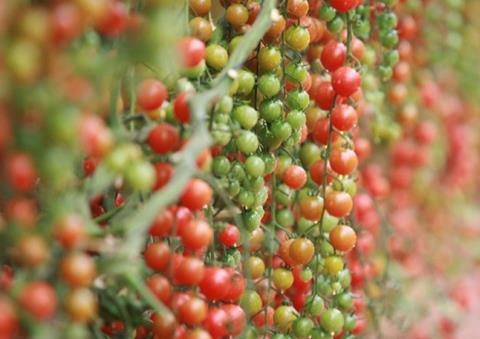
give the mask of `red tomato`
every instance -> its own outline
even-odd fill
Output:
[[[70,214],[63,217],[56,222],[53,232],[56,239],[63,247],[68,248],[72,248],[84,242],[87,238],[87,234],[84,223],[80,216],[78,216],[75,214]]]
[[[342,43],[334,40],[330,40],[324,47],[322,51],[321,58],[321,62],[325,69],[331,72],[333,72],[342,66],[345,62],[347,54],[347,50],[346,46]]]
[[[312,86],[314,90],[314,98],[317,104],[321,109],[326,110],[330,110],[333,106],[335,95],[335,91],[330,82],[326,81],[321,81],[315,88]]]
[[[25,311],[26,311],[36,318],[42,320],[52,317],[57,308],[57,300],[55,291],[49,283],[42,281],[33,281],[26,285],[21,292],[20,297],[20,303]]]
[[[228,331],[227,326],[229,319],[229,317],[226,311],[220,308],[215,308],[213,307],[209,309],[206,319],[203,323],[203,327],[215,338],[220,338],[224,336],[228,335]]]
[[[239,229],[235,226],[230,224],[227,224],[224,229],[220,232],[219,237],[220,242],[225,246],[228,247],[234,247],[240,243],[240,233]]]
[[[344,225],[338,225],[330,232],[329,237],[330,242],[335,249],[342,252],[346,252],[351,250],[355,246],[357,238],[355,231],[351,227]]]
[[[360,87],[361,81],[361,77],[359,73],[354,69],[350,67],[346,66],[342,66],[335,71],[332,76],[332,86],[337,94],[344,97],[348,97],[355,93]]]
[[[330,125],[329,119],[325,118],[320,118],[316,123],[313,130],[313,137],[316,142],[321,145],[327,145],[328,141]],[[330,134],[330,138],[331,142],[335,142],[338,138],[339,136],[338,132],[332,130]]]
[[[323,180],[324,174],[325,164],[324,160],[318,160],[314,162],[310,168],[310,176],[313,181],[319,186],[323,184]],[[331,183],[333,179],[331,176],[327,175],[326,182],[327,184]],[[329,175],[331,171],[330,164],[327,164],[327,172]]]
[[[161,81],[153,79],[146,79],[139,84],[137,88],[137,102],[140,108],[144,110],[149,111],[157,109],[161,107],[163,103],[167,98],[168,94],[167,90],[165,86]]]
[[[198,285],[203,278],[205,274],[205,266],[203,261],[195,257],[183,257],[178,266],[174,269],[173,274],[176,283],[180,285],[184,285],[193,286]]]
[[[182,228],[180,236],[181,236],[182,242],[185,248],[193,250],[198,250],[207,246],[212,242],[213,236],[213,231],[209,224],[204,221],[200,220],[192,220],[186,225]]]
[[[228,335],[237,336],[241,334],[246,324],[246,316],[244,310],[240,306],[233,304],[225,304],[220,307],[226,312],[228,318],[226,326],[228,330]]]
[[[17,153],[9,156],[6,161],[6,170],[9,182],[11,186],[17,190],[24,192],[32,190],[34,188],[37,178],[37,174],[34,163],[28,154],[21,153]]]
[[[228,292],[227,288],[229,285],[230,275],[227,270],[219,267],[210,267],[206,268],[204,277],[199,285],[201,293],[205,295],[208,300],[220,300],[226,296]]]
[[[344,175],[348,175],[352,173],[356,169],[358,165],[358,158],[356,154],[353,150],[349,149],[340,149],[336,148],[330,153],[329,160],[332,170],[339,174]]]
[[[97,23],[96,27],[99,32],[105,35],[112,36],[117,36],[124,31],[127,25],[128,13],[128,9],[126,5],[120,1],[113,1],[110,5],[108,10]]]
[[[285,171],[283,174],[283,180],[285,184],[291,188],[296,190],[301,188],[305,185],[307,180],[307,176],[305,171],[302,166],[294,165],[290,165]]]
[[[182,322],[190,326],[197,325],[201,324],[205,319],[207,315],[208,307],[207,303],[201,299],[197,297],[192,297],[181,305],[178,310],[179,318]]]
[[[238,300],[244,291],[246,283],[244,278],[239,272],[232,268],[228,268],[226,269],[229,274],[229,283],[228,290],[226,294],[222,299],[223,301],[234,302]]]
[[[156,181],[154,186],[154,190],[158,190],[167,184],[170,180],[173,175],[174,171],[174,167],[171,164],[167,163],[156,163],[154,164],[156,175]]]
[[[161,154],[165,154],[177,149],[180,139],[177,129],[173,126],[167,123],[160,123],[151,130],[148,136],[147,141],[148,145],[157,153]]]
[[[188,103],[188,99],[191,94],[191,93],[187,91],[182,91],[184,92],[180,92],[174,100],[173,107],[175,118],[180,122],[185,123],[189,123],[190,121],[190,108]]]
[[[13,338],[18,325],[18,318],[14,307],[6,297],[2,296],[0,298],[0,337],[7,339],[9,338]]]
[[[358,115],[356,110],[352,106],[344,104],[336,106],[333,110],[331,116],[331,121],[334,127],[341,131],[348,131],[352,129],[357,123],[358,119]]]
[[[347,192],[331,191],[326,194],[325,203],[325,207],[329,214],[338,218],[342,218],[350,214],[353,204],[351,196]]]
[[[340,13],[345,13],[353,9],[359,5],[360,3],[361,5],[362,0],[330,0],[329,4]]]
[[[163,242],[159,242],[157,243],[152,243],[148,245],[144,253],[144,256],[147,266],[156,271],[164,271],[168,266],[171,255],[169,245]]]
[[[180,199],[182,205],[194,211],[198,211],[202,209],[206,205],[210,203],[212,198],[213,192],[209,185],[204,181],[200,179],[194,178],[189,181]]]
[[[146,285],[155,296],[158,300],[165,304],[168,304],[171,298],[172,294],[172,287],[168,279],[160,275],[156,274],[149,277],[146,281]]]
[[[191,68],[195,67],[200,64],[200,63],[205,57],[205,46],[204,42],[196,38],[192,37],[183,37],[178,44],[178,50],[181,60],[182,65],[187,68]]]
[[[174,224],[174,218],[173,213],[169,210],[162,210],[156,217],[150,227],[149,231],[149,235],[161,237],[166,236],[170,234]]]

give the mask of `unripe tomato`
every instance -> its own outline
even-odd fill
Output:
[[[60,263],[60,274],[63,280],[73,287],[86,287],[92,283],[96,276],[96,269],[94,260],[89,256],[85,254],[81,253],[72,253],[62,259]]]
[[[313,257],[315,252],[315,248],[313,242],[307,238],[299,238],[294,240],[291,244],[289,248],[289,254],[292,259],[295,263],[299,265],[303,265],[309,263]]]

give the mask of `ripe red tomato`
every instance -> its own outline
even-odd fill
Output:
[[[37,173],[33,162],[29,155],[22,153],[17,153],[9,156],[6,161],[6,171],[10,185],[15,189],[22,192],[26,192],[31,190],[34,188],[37,177]]]
[[[351,250],[355,246],[357,238],[355,231],[349,226],[343,225],[338,225],[330,232],[329,236],[330,242],[335,249],[342,252],[346,252]]]
[[[313,242],[307,238],[297,238],[290,244],[289,251],[289,255],[292,260],[298,265],[303,265],[309,263],[312,258],[315,252],[315,248]]]
[[[137,102],[140,108],[144,110],[149,111],[157,109],[161,107],[163,103],[167,98],[168,94],[167,90],[165,86],[161,81],[153,79],[146,79],[139,84],[137,88]]]
[[[128,17],[128,9],[126,5],[120,1],[111,2],[107,11],[99,20],[96,24],[96,27],[99,32],[105,35],[112,36],[117,36],[124,31],[127,25]]]
[[[202,209],[206,205],[210,203],[212,198],[213,192],[209,185],[204,181],[200,179],[194,178],[189,181],[180,199],[182,205],[194,211],[198,211]]]
[[[154,334],[160,338],[172,338],[175,331],[177,327],[176,317],[171,313],[160,314],[155,312],[152,316],[152,330]]]
[[[158,300],[165,304],[168,304],[171,298],[172,294],[172,287],[168,279],[160,275],[156,274],[149,277],[146,281],[146,285],[155,296]]]
[[[312,84],[309,94],[315,101],[320,108],[324,110],[330,110],[333,105],[335,97],[335,92],[330,81],[322,81],[322,79],[313,77]]]
[[[213,266],[214,267],[208,267],[206,268],[204,277],[199,285],[201,293],[205,295],[208,300],[220,300],[226,296],[228,291],[227,288],[229,285],[230,275],[227,270],[222,268]]]
[[[13,338],[18,325],[18,318],[14,307],[6,297],[2,296],[0,298],[0,310],[2,310],[0,313],[0,337],[6,338]]]
[[[179,143],[180,139],[177,129],[173,126],[167,123],[160,123],[153,128],[150,132],[148,136],[147,141],[148,145],[157,153],[161,154],[165,154],[170,152],[178,148]]]
[[[322,159],[316,161],[311,165],[310,170],[310,176],[313,181],[319,186],[323,184],[323,183],[325,164],[324,160],[320,160]],[[332,182],[333,178],[332,176],[327,175],[326,182],[328,184]],[[331,171],[330,164],[327,164],[327,173],[331,175]]]
[[[335,71],[332,76],[332,86],[335,92],[339,95],[344,97],[348,97],[355,93],[360,87],[361,81],[361,77],[359,73],[354,69],[350,67],[346,66],[342,66]]]
[[[178,310],[179,318],[182,322],[188,325],[198,325],[202,323],[205,319],[207,315],[208,307],[207,303],[201,299],[197,297],[192,297],[181,305]]]
[[[223,301],[232,302],[236,302],[241,296],[245,289],[246,283],[244,277],[239,272],[232,268],[227,268],[226,270],[229,274],[229,282],[228,290],[226,294],[222,299]]]
[[[314,127],[313,132],[313,137],[316,142],[321,145],[327,145],[328,141],[330,125],[329,119],[325,118],[320,118],[317,122]],[[330,138],[331,142],[335,142],[338,138],[339,136],[338,132],[332,130],[330,134]]]
[[[57,299],[55,291],[49,283],[42,281],[33,281],[26,285],[21,292],[20,297],[20,303],[25,311],[26,311],[36,318],[42,320],[52,317],[56,311],[57,307]]]
[[[153,236],[163,237],[169,235],[173,227],[174,223],[174,218],[173,213],[169,210],[162,210],[156,217],[152,223],[149,230],[149,234]]]
[[[345,13],[353,9],[358,6],[362,3],[362,0],[330,0],[329,4],[340,13]]]
[[[68,283],[71,287],[85,287],[91,284],[97,275],[95,263],[93,259],[89,255],[81,253],[72,253],[62,259],[60,263],[60,275],[64,281]]]
[[[239,229],[235,226],[230,224],[227,224],[223,230],[219,233],[219,239],[222,244],[227,247],[233,247],[237,246],[240,242],[240,233]]]
[[[207,222],[200,220],[193,220],[186,224],[182,229],[180,234],[184,247],[191,250],[198,250],[207,246],[212,242],[213,236],[213,230]]]
[[[333,72],[342,66],[345,62],[347,54],[347,50],[346,46],[342,43],[334,40],[330,40],[324,47],[322,51],[321,58],[321,62],[325,69],[331,72]]]
[[[296,190],[301,188],[305,185],[307,180],[307,176],[305,171],[302,166],[294,165],[290,165],[285,171],[283,174],[283,180],[285,184],[291,188]]]
[[[208,331],[213,338],[220,338],[226,336],[228,333],[227,324],[229,320],[229,317],[226,311],[220,308],[211,307],[208,312],[206,319],[203,323],[203,327]]]
[[[287,9],[289,13],[290,14],[295,17],[300,18],[304,17],[308,12],[309,8],[309,4],[307,0],[288,0],[287,3]]]
[[[256,314],[252,319],[253,324],[257,327],[261,328],[265,326],[272,326],[273,324],[273,320],[274,310],[271,306],[267,306],[266,315],[264,311],[262,311]]]
[[[228,319],[226,325],[228,331],[228,335],[235,336],[239,336],[242,332],[246,324],[246,316],[244,310],[240,306],[233,304],[222,304],[221,309],[225,311]]]
[[[356,154],[353,150],[349,149],[341,149],[337,148],[333,149],[329,157],[329,160],[332,170],[339,174],[344,175],[348,175],[352,173],[356,169],[358,165],[358,158]]]
[[[188,103],[188,99],[191,94],[191,93],[187,91],[182,91],[184,92],[180,92],[174,100],[173,107],[175,118],[179,121],[183,123],[189,123],[190,121],[190,108]]]
[[[184,285],[193,286],[198,285],[204,277],[205,273],[205,266],[203,261],[195,257],[191,257],[185,256],[181,260],[178,266],[174,268],[173,275],[175,282],[180,285]]]
[[[200,63],[205,57],[205,43],[199,39],[192,37],[183,37],[178,44],[178,50],[180,57],[182,65],[187,68],[191,68],[195,67],[200,64]]]
[[[331,117],[331,121],[334,127],[341,131],[348,131],[352,129],[357,123],[358,119],[358,115],[356,110],[352,106],[344,104],[336,106],[332,111]]]
[[[324,206],[324,203],[321,197],[310,196],[306,196],[301,199],[299,205],[302,216],[307,220],[316,221],[320,220]]]
[[[171,255],[170,249],[167,243],[163,242],[159,242],[157,243],[150,243],[147,247],[144,253],[145,262],[150,268],[156,271],[164,271],[168,266]]]
[[[156,176],[156,181],[154,185],[154,190],[158,190],[167,184],[170,180],[173,175],[174,171],[174,167],[171,164],[167,163],[156,163],[154,164]]]
[[[325,207],[328,213],[333,216],[340,218],[342,218],[350,214],[353,204],[351,196],[347,192],[331,191],[326,194],[325,203]]]

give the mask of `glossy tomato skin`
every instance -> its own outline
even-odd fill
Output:
[[[362,1],[356,0],[332,0],[329,2],[330,6],[331,6],[339,12],[341,13],[345,13],[353,9],[359,5]]]
[[[229,320],[229,317],[226,311],[220,308],[211,307],[208,312],[206,319],[203,323],[203,327],[208,331],[213,338],[220,338],[228,334],[227,324]]]
[[[307,180],[307,176],[305,171],[301,166],[295,165],[290,165],[285,171],[283,175],[283,180],[285,184],[291,188],[296,190],[301,188],[306,184]]]
[[[226,326],[228,331],[228,335],[236,336],[240,335],[245,327],[246,323],[246,316],[244,310],[239,306],[235,304],[223,304],[220,308],[226,312],[228,318]]]
[[[164,162],[154,163],[154,165],[156,176],[156,180],[154,186],[154,190],[158,190],[165,186],[170,180],[172,177],[174,172],[174,168],[171,164]]]
[[[225,246],[228,247],[234,247],[240,243],[240,231],[236,226],[229,224],[227,224],[224,229],[220,232],[219,237],[220,242]]]
[[[147,142],[154,152],[161,154],[165,154],[177,149],[180,141],[179,133],[175,127],[167,123],[160,123],[153,128],[148,135]]]
[[[331,153],[329,157],[330,164],[332,168],[332,170],[339,174],[344,175],[348,175],[352,173],[356,169],[358,165],[358,158],[356,154],[353,150],[349,149],[334,149]]]
[[[332,86],[335,92],[339,95],[343,97],[348,97],[354,94],[360,87],[361,81],[361,77],[359,73],[354,69],[350,67],[346,66],[342,66],[335,71],[332,76]]]
[[[173,276],[176,283],[180,285],[194,286],[200,283],[204,277],[205,273],[205,266],[204,262],[200,259],[195,257],[191,257],[185,256],[181,260],[178,267],[174,268],[173,272]]]
[[[163,210],[156,217],[151,225],[149,230],[149,234],[153,236],[161,237],[169,235],[174,225],[175,220],[173,213],[169,210]]]
[[[165,86],[161,81],[153,79],[148,79],[143,81],[138,85],[137,90],[137,102],[140,108],[149,111],[154,110],[162,106],[163,102],[167,99],[168,95],[167,90]]]
[[[357,240],[357,236],[355,232],[351,227],[344,225],[338,225],[330,232],[329,237],[331,243],[334,248],[339,251],[344,252],[350,251],[355,245]]]
[[[219,267],[207,267],[205,270],[205,274],[202,280],[199,285],[201,291],[205,296],[208,300],[220,300],[226,296],[228,291],[227,288],[229,284],[230,275],[227,270]]]
[[[161,275],[156,274],[149,277],[146,281],[146,285],[155,296],[158,300],[165,304],[169,303],[172,296],[172,287],[168,279]]]
[[[144,257],[147,265],[154,270],[159,271],[164,271],[168,266],[169,261],[171,257],[171,252],[169,246],[164,242],[160,242],[158,243],[152,243],[148,245],[144,253]]]
[[[202,40],[192,37],[184,37],[179,41],[178,45],[178,49],[183,66],[188,68],[192,68],[198,66],[205,57],[205,44]]]
[[[345,62],[347,54],[347,48],[343,43],[332,40],[326,44],[322,51],[321,58],[321,62],[325,69],[331,72],[333,72],[342,66]]]
[[[341,131],[348,131],[352,129],[357,123],[358,119],[358,113],[353,107],[349,105],[342,104],[337,106],[332,110],[331,120],[334,127]]]
[[[190,180],[182,195],[180,199],[182,205],[194,211],[198,211],[206,205],[211,202],[213,192],[209,185],[203,180],[194,178]]]
[[[325,207],[329,214],[336,217],[341,218],[349,215],[353,206],[352,198],[348,193],[344,192],[334,191],[330,191],[332,192],[327,193],[325,201]]]
[[[204,248],[210,244],[213,238],[213,231],[209,224],[204,221],[200,220],[192,220],[186,225],[182,228],[180,236],[181,236],[182,242],[185,248],[192,250],[198,250]]]
[[[191,93],[187,91],[182,91],[184,92],[180,92],[174,100],[173,107],[175,117],[179,122],[184,123],[189,123],[190,121],[190,108],[188,103],[188,99],[191,94]]]

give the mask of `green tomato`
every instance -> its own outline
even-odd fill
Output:
[[[254,87],[255,83],[255,76],[252,72],[244,70],[239,70],[238,73],[237,78],[239,85],[237,92],[240,96],[241,95],[245,96],[251,93]]]
[[[231,40],[228,46],[228,50],[229,54],[232,54],[235,49],[237,48],[243,37],[244,36],[239,35],[231,39]]]
[[[334,8],[325,3],[324,3],[320,9],[319,13],[319,17],[321,20],[329,22],[330,21],[335,18],[336,12]]]
[[[297,25],[294,25],[287,29],[285,36],[285,42],[293,49],[299,52],[305,50],[309,46],[310,40],[310,35],[308,29]]]
[[[208,66],[209,66],[215,70],[219,71],[225,67],[228,61],[228,53],[226,49],[220,45],[216,44],[210,44],[206,49],[205,59]]]
[[[248,174],[253,177],[258,177],[263,176],[263,175],[265,171],[265,164],[263,160],[258,156],[249,156],[246,161],[244,165],[247,173]]]
[[[230,171],[233,178],[239,181],[242,181],[246,179],[246,173],[244,167],[239,162],[235,162],[231,168],[231,171]]]
[[[303,317],[299,318],[297,318],[293,323],[293,324],[292,328],[294,333],[297,338],[309,338],[313,329],[314,325],[313,321],[309,318]]]
[[[277,120],[282,116],[283,112],[283,104],[281,100],[276,99],[272,99],[270,100],[265,100],[261,103],[260,108],[260,114],[262,118],[271,123]]]
[[[305,110],[308,106],[310,102],[310,100],[309,96],[307,92],[300,89],[294,89],[288,93],[287,98],[287,102],[289,107],[294,110]]]
[[[278,290],[283,291],[284,291],[291,287],[293,284],[294,279],[293,274],[290,270],[282,268],[278,268],[273,270],[272,277],[272,281],[274,285]]]
[[[308,168],[316,161],[320,159],[321,159],[321,151],[319,147],[319,146],[312,142],[307,142],[303,143],[300,149],[299,156],[302,163],[306,168]]]
[[[389,30],[394,29],[397,25],[397,17],[395,13],[393,12],[384,12],[377,15],[377,23],[381,31],[382,30]]]
[[[281,141],[284,141],[288,139],[292,133],[292,130],[291,125],[284,121],[277,121],[272,124],[271,129],[273,136]]]
[[[305,311],[314,316],[319,316],[322,312],[324,308],[324,302],[322,298],[320,296],[316,295],[310,295],[307,299],[305,303]]]
[[[388,31],[379,33],[379,38],[380,42],[384,47],[388,48],[392,48],[398,44],[399,38],[398,34],[396,30],[390,30]]]
[[[262,154],[262,158],[264,162],[265,166],[265,174],[267,174],[272,173],[275,169],[276,160],[275,157],[269,154]]]
[[[332,308],[331,309],[327,309],[321,316],[320,321],[322,327],[326,332],[337,334],[341,332],[343,328],[344,324],[344,319],[343,315],[338,309]]]
[[[258,55],[258,64],[260,68],[264,71],[269,71],[273,70],[278,67],[281,63],[282,59],[282,56],[280,52],[277,48],[268,46],[266,47],[262,47],[259,52]]]
[[[329,242],[325,240],[321,240],[319,243],[319,251],[322,256],[325,257],[332,255],[334,253],[334,249],[333,247]]]
[[[308,75],[308,70],[306,65],[302,63],[290,62],[285,68],[285,74],[287,78],[291,81],[295,83],[300,83],[306,79]]]
[[[289,209],[283,209],[276,212],[276,218],[279,224],[284,227],[287,228],[292,227],[295,221],[295,218],[292,211]]]
[[[262,216],[257,212],[253,210],[247,210],[249,211],[245,211],[242,213],[242,217],[244,225],[248,231],[252,231],[256,229],[261,223],[261,220]]]
[[[327,28],[330,32],[335,33],[339,33],[343,30],[344,26],[344,22],[342,18],[340,16],[336,16],[336,17],[327,23]]]
[[[312,332],[312,334],[311,339],[333,339],[333,335],[330,334],[323,331],[322,329],[318,328],[314,328]]]
[[[252,207],[255,202],[255,195],[251,192],[247,190],[240,190],[240,192],[237,197],[237,199],[239,203],[241,206],[249,208]]]
[[[351,283],[351,275],[349,271],[349,270],[346,269],[341,271],[338,274],[338,280],[343,288],[345,288],[345,289],[349,287]]]
[[[217,103],[215,107],[215,113],[220,114],[227,114],[231,112],[233,108],[233,99],[231,96],[225,95],[227,96],[223,96]]]
[[[258,120],[258,112],[252,107],[248,105],[242,105],[235,108],[234,109],[232,115],[233,119],[237,121],[241,126],[241,127],[245,129],[249,129],[253,128],[256,124]]]
[[[238,148],[241,152],[245,154],[249,154],[254,152],[258,149],[259,145],[258,139],[255,133],[254,133],[250,131],[243,130],[240,134],[236,139],[236,144]]]
[[[356,318],[352,315],[346,315],[344,321],[344,330],[347,331],[351,331],[355,328],[356,322]]]
[[[260,191],[263,187],[264,189],[265,183],[263,177],[260,176],[258,177],[249,178],[248,181],[243,185],[245,186],[252,190],[252,191],[256,193]]]
[[[330,215],[327,211],[324,211],[323,219],[321,224],[321,228],[323,232],[327,232],[328,233],[334,228],[338,225],[339,219],[335,217]]]
[[[391,67],[395,66],[398,62],[400,58],[399,53],[397,50],[392,50],[384,53],[383,58],[383,63],[385,66],[389,66]]]
[[[269,73],[262,75],[258,80],[258,88],[263,95],[268,98],[272,97],[276,95],[280,92],[281,86],[281,84],[279,78],[273,74]]]
[[[241,189],[239,181],[231,179],[229,180],[229,184],[227,190],[227,191],[230,196],[230,197],[234,197],[238,195]]]
[[[268,198],[268,189],[265,187],[263,187],[263,188],[259,190],[255,196],[255,202],[254,206],[257,207],[263,206],[267,200]]]
[[[212,137],[216,145],[225,146],[230,142],[232,136],[230,131],[230,127],[226,124],[222,124],[218,123],[220,124],[214,124],[213,126],[212,133]]]
[[[212,170],[214,175],[218,177],[224,176],[224,175],[228,174],[231,168],[231,166],[230,162],[227,157],[221,155],[214,158],[212,164]]]
[[[295,312],[292,306],[281,305],[274,312],[274,323],[277,329],[282,332],[287,332],[291,329],[293,321],[297,318],[296,317]]]
[[[242,307],[246,314],[250,316],[255,314],[259,312],[262,308],[263,304],[262,300],[256,291],[250,290],[245,290],[241,297],[240,298],[240,306]]]
[[[298,130],[303,126],[305,125],[306,121],[306,116],[304,112],[298,110],[294,110],[289,112],[286,118],[287,121],[294,130]]]
[[[392,75],[393,75],[393,71],[392,67],[381,65],[380,64],[379,69],[380,79],[381,77],[382,81],[386,81],[390,79],[391,79]]]
[[[134,190],[142,191],[146,191],[151,189],[156,179],[156,173],[154,168],[152,164],[146,161],[135,161],[128,166],[125,171],[125,179]]]
[[[188,68],[184,69],[181,70],[181,74],[189,79],[197,79],[203,75],[206,69],[206,64],[205,60],[202,60],[198,65],[192,68]]]
[[[287,185],[283,184],[279,185],[278,185],[276,190],[274,193],[274,197],[276,201],[277,202],[286,206],[290,205],[292,202],[292,191]]]
[[[353,307],[353,299],[351,293],[342,293],[337,296],[336,299],[338,305],[342,310],[346,310],[347,311],[352,309]]]

